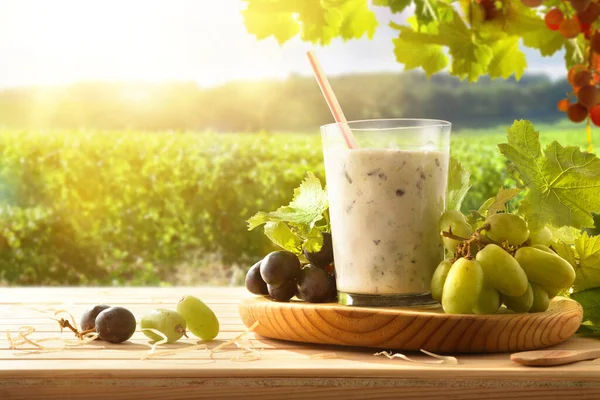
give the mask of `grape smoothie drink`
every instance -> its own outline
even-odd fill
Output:
[[[324,153],[337,285],[341,303],[361,305],[346,295],[368,295],[384,299],[421,298],[417,302],[399,301],[368,302],[364,305],[413,305],[428,303],[424,299],[429,297],[430,285],[434,270],[443,257],[444,252],[439,233],[439,219],[444,211],[449,159],[448,151],[440,150],[434,147],[406,149],[392,148],[364,148],[350,149],[339,146],[325,146]]]

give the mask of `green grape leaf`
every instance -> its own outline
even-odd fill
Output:
[[[346,0],[342,9],[343,13],[343,17],[340,29],[340,36],[346,40],[359,38],[366,34],[369,39],[372,39],[378,24],[375,14],[369,9],[368,2],[363,0]]]
[[[308,42],[325,45],[330,43],[333,38],[341,37],[345,40],[359,38],[366,34],[371,39],[377,26],[377,21],[374,13],[369,9],[367,0],[307,0],[300,2],[293,0],[243,0],[249,5],[243,12],[244,22],[249,33],[253,34],[259,39],[264,39],[270,36],[274,36],[280,44],[285,42],[299,33],[302,40]]]
[[[578,269],[577,255],[575,251],[575,247],[567,243],[561,241],[557,241],[552,244],[552,247],[559,256],[567,261],[572,265],[574,269]]]
[[[393,39],[395,56],[398,62],[404,64],[406,70],[422,67],[428,77],[446,68],[448,64],[448,59],[443,50],[442,46],[435,44],[435,36],[427,33],[415,32],[410,27],[397,26],[401,33],[397,38]]]
[[[508,143],[500,144],[499,148],[508,160],[514,163],[525,185],[530,189],[521,206],[519,212],[526,217],[533,231],[547,224],[556,226],[593,227],[592,212],[600,213],[600,161],[595,155],[581,152],[576,146],[564,147],[555,141],[548,145],[542,155],[538,135],[530,121],[516,121],[508,131]]]
[[[516,79],[519,80],[523,74],[527,66],[525,55],[519,48],[519,36],[510,36],[503,39],[493,41],[491,48],[493,55],[488,67],[488,72],[491,78],[498,78],[500,77],[506,79],[514,74]]]
[[[511,35],[521,36],[524,45],[527,47],[538,49],[542,56],[551,56],[562,48],[566,44],[566,39],[561,35],[559,31],[553,31],[548,29],[544,21],[536,12],[536,11],[524,6],[521,2],[511,2],[506,25],[506,32]]]
[[[303,240],[291,231],[289,227],[285,223],[278,221],[276,222],[270,221],[265,223],[264,228],[264,234],[276,245],[286,250],[298,254],[302,252]]]
[[[500,188],[497,194],[492,203],[489,207],[487,211],[487,215],[492,215],[496,213],[506,211],[506,204],[515,197],[523,191],[519,188],[510,188],[508,189]]]
[[[575,268],[576,274],[576,278],[573,287],[574,291],[580,291],[596,287],[600,287],[600,236],[594,236],[590,237],[585,231],[575,242],[575,250],[579,258],[578,264]]]
[[[584,322],[586,323],[582,323],[576,333],[581,336],[585,337],[589,337],[598,338],[600,335],[600,326],[596,326],[592,324],[589,322]]]
[[[441,23],[439,27],[439,37],[443,44],[447,46],[452,59],[451,71],[461,79],[467,79],[473,82],[486,73],[489,64],[493,57],[493,53],[491,47],[486,44],[476,41],[473,33],[465,24],[465,23],[457,12],[453,9],[453,18],[451,22]]]
[[[303,244],[303,248],[310,252],[317,252],[322,249],[323,243],[323,236],[321,230],[315,227],[309,231],[306,237],[306,239]]]
[[[593,288],[595,289],[590,289],[571,294],[570,297],[578,302],[582,305],[583,309],[583,320],[584,322],[588,321],[595,325],[600,325],[600,288]]]
[[[254,0],[248,0],[248,7],[242,11],[246,28],[249,33],[254,35],[260,40],[267,38],[270,36],[274,36],[278,43],[282,44],[298,34],[300,30],[300,25],[294,18],[293,13],[281,7],[281,2],[266,2],[263,0],[258,1]]]
[[[490,197],[492,198],[488,198],[480,207],[477,211],[477,213],[483,216],[487,216],[488,215],[488,211],[489,209],[494,203],[496,199],[495,197]]]
[[[469,215],[466,215],[468,223],[472,225],[474,227],[478,227],[479,224],[485,220],[485,216],[480,213],[479,211],[471,210],[470,210],[468,214]]]
[[[392,13],[401,13],[407,7],[411,4],[412,0],[373,0],[373,5],[378,6],[385,6],[389,7]]]
[[[553,241],[566,243],[570,245],[575,243],[575,241],[582,235],[581,230],[573,227],[568,226],[564,226],[559,228],[557,228],[551,225],[547,225],[547,226],[551,232],[553,237]]]
[[[318,221],[324,218],[323,214],[328,208],[328,202],[326,190],[322,186],[320,181],[313,173],[309,172],[307,177],[294,192],[294,197],[288,206],[282,206],[278,210],[271,212],[259,212],[253,216],[248,221],[248,229],[251,230],[258,226],[268,222],[275,222],[279,221],[297,225],[306,225],[308,229],[312,229]]]
[[[435,0],[414,0],[415,6],[415,15],[420,25],[421,24],[426,24],[433,21],[437,21],[439,19],[438,14],[438,2]]]
[[[463,166],[458,160],[451,156],[450,161],[448,179],[448,183],[446,195],[446,210],[460,210],[465,197],[471,187],[470,180],[471,173],[463,167]]]

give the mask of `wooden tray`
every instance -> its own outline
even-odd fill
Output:
[[[241,318],[247,328],[259,320],[254,332],[264,337],[302,342],[376,348],[392,350],[417,351],[421,349],[442,353],[461,352],[512,352],[542,348],[563,342],[575,333],[582,321],[583,311],[578,302],[562,297],[557,297],[551,301],[549,309],[542,313],[521,314],[507,313],[492,315],[445,315],[440,306],[425,308],[363,308],[334,304],[314,304],[298,301],[287,303],[274,302],[265,296],[242,299],[239,308]]]

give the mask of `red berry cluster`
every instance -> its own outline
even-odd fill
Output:
[[[548,11],[544,18],[546,26],[553,31],[558,31],[566,38],[575,38],[581,33],[585,34],[586,39],[590,39],[594,30],[593,25],[600,15],[600,5],[596,2],[592,2],[589,0],[569,0],[572,9],[565,8],[564,12],[558,8],[553,8]]]
[[[598,75],[595,69],[583,64],[579,64],[574,66],[569,70],[568,79],[573,89],[573,93],[577,100],[574,104],[567,98],[558,101],[558,108],[559,110],[567,113],[568,118],[573,122],[582,122],[589,116],[594,125],[600,126],[600,90],[597,85],[598,83]]]
[[[568,73],[568,78],[573,90],[568,97],[559,101],[557,106],[560,111],[565,112],[570,120],[577,123],[584,121],[589,117],[594,125],[600,126],[600,90],[599,86],[600,80],[600,35],[596,26],[600,13],[600,0],[565,0],[556,7],[550,9],[545,15],[544,20],[546,25],[550,30],[557,31],[564,37],[568,39],[575,39],[582,33],[587,41],[586,55],[589,62],[585,64],[579,64],[572,67]],[[526,7],[539,7],[543,1],[536,0],[521,0]],[[575,102],[571,102],[570,98],[576,98]]]

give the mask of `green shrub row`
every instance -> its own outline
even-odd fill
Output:
[[[238,264],[246,268],[272,248],[259,229],[248,233],[245,220],[259,210],[272,210],[289,201],[294,189],[310,170],[324,180],[320,139],[318,135],[284,134],[232,134],[167,132],[151,133],[133,131],[111,132],[68,131],[47,133],[39,132],[1,131],[0,136],[0,280],[12,284],[155,284],[172,281],[177,264],[189,259],[190,254],[217,254],[225,265]],[[472,139],[453,142],[453,153],[472,170],[474,187],[465,204],[465,209],[476,208],[502,185],[507,176],[505,165],[494,146]]]

